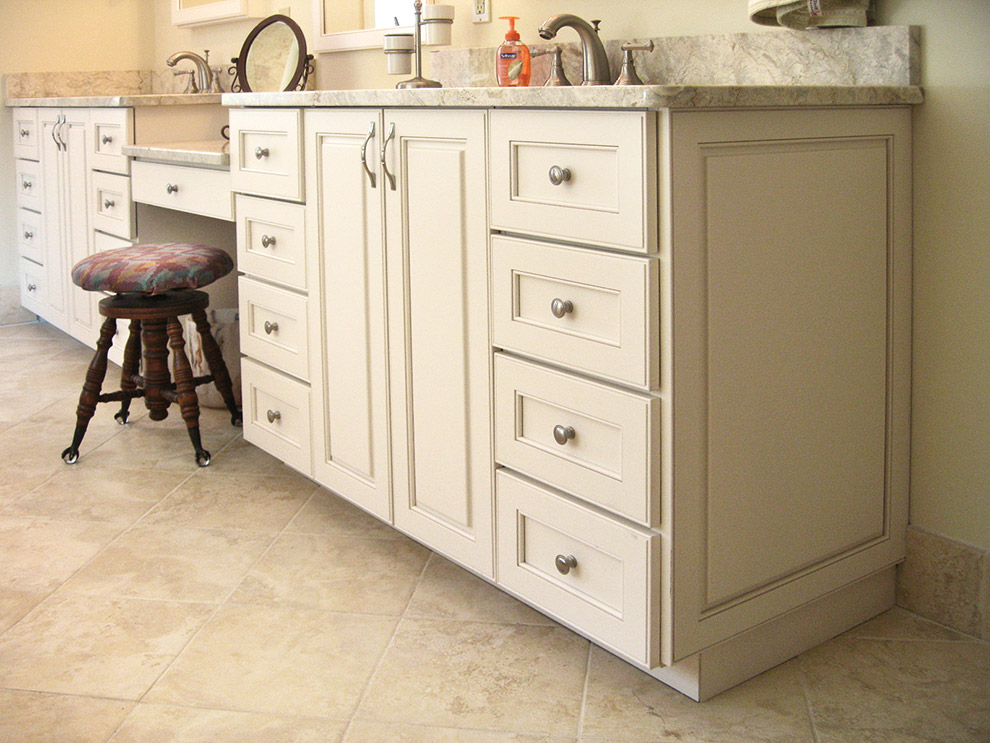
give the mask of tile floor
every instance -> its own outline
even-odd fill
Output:
[[[246,443],[217,410],[204,413],[204,440],[214,455],[210,469],[196,468],[178,415],[156,425],[135,414],[127,428],[114,424],[110,406],[99,409],[74,468],[60,462],[90,351],[43,324],[0,327],[0,739],[1,743],[247,743],[644,743],[648,742],[813,743],[990,742],[990,645],[895,609],[702,705],[696,704],[360,512]]]

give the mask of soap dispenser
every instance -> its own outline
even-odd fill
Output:
[[[507,16],[499,18],[510,22],[510,28],[505,37],[505,41],[498,49],[496,55],[496,76],[499,87],[523,87],[529,85],[531,74],[531,59],[528,47],[520,41],[520,36],[515,27],[516,16]]]

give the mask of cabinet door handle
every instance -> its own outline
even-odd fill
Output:
[[[554,298],[551,303],[551,311],[554,316],[558,318],[562,318],[573,311],[573,303],[569,300],[563,300],[559,298]]]
[[[383,171],[389,182],[390,190],[396,191],[396,180],[394,175],[389,171],[386,160],[386,154],[389,142],[394,138],[395,130],[395,123],[391,122],[386,137],[381,148],[380,159]]]
[[[51,134],[53,141],[56,145],[57,150],[61,152],[61,145],[59,140],[56,134],[62,115],[58,114],[52,127]]]
[[[67,115],[63,114],[59,117],[61,121],[57,121],[57,126],[56,130],[57,134],[57,143],[59,144],[62,151],[67,151],[67,143],[62,136],[62,128],[67,122]]]
[[[179,192],[179,186],[168,183],[166,189],[167,194],[171,194]]]
[[[566,445],[568,441],[575,438],[576,434],[575,429],[570,426],[564,426],[559,424],[554,426],[553,431],[554,440],[561,445]]]
[[[568,555],[558,554],[555,559],[555,564],[557,571],[564,575],[568,574],[570,570],[576,568],[578,563],[576,557],[573,555]]]
[[[571,172],[568,168],[564,168],[555,165],[550,168],[548,174],[550,182],[555,186],[559,186],[563,183],[571,180]]]
[[[101,143],[105,145],[109,144],[113,141],[113,137],[109,135],[103,135],[101,138]]]
[[[375,133],[375,121],[370,122],[368,133],[362,145],[360,155],[361,163],[365,171],[369,178],[371,187],[376,189],[376,174],[369,168],[367,160],[367,149],[369,144]]]
[[[261,243],[263,247],[267,248],[276,245],[276,237],[267,235],[263,235],[261,239]]]
[[[273,423],[276,421],[280,421],[281,417],[280,411],[275,411],[268,409],[266,416],[269,423]]]
[[[23,236],[25,240],[29,240],[33,239],[34,235],[35,234],[31,231],[24,230]]]
[[[260,160],[269,156],[269,149],[258,146],[255,151],[255,157]]]
[[[110,209],[114,207],[115,205],[115,201],[110,199],[105,199],[104,202],[104,208],[106,209]]]
[[[265,321],[264,326],[264,330],[266,334],[270,335],[274,333],[278,332],[279,327],[277,322]]]

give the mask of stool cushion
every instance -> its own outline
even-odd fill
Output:
[[[119,293],[136,293],[157,294],[176,289],[194,289],[205,286],[227,274],[233,269],[233,259],[221,249],[202,245],[179,243],[137,245],[105,251],[90,256],[78,262],[72,269],[72,279],[75,284],[88,291],[105,291]]]

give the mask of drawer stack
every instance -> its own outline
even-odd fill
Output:
[[[492,342],[495,349],[495,445],[498,584],[623,656],[649,668],[659,665],[660,527],[660,282],[657,249],[655,122],[652,112],[495,111],[491,115],[492,228],[491,251]]]
[[[232,109],[230,113],[231,139],[231,176],[235,197],[234,209],[237,234],[238,269],[242,272],[238,283],[241,351],[246,355],[242,362],[242,396],[244,423],[244,438],[303,473],[311,476],[309,332],[308,325],[307,265],[305,251],[305,207],[302,200],[301,114],[296,110]]]
[[[15,170],[17,202],[17,236],[19,256],[19,279],[21,303],[24,308],[39,315],[44,313],[45,278],[44,273],[44,245],[42,207],[42,185],[39,166],[39,143],[37,109],[20,108],[13,111],[13,147],[15,158]]]

